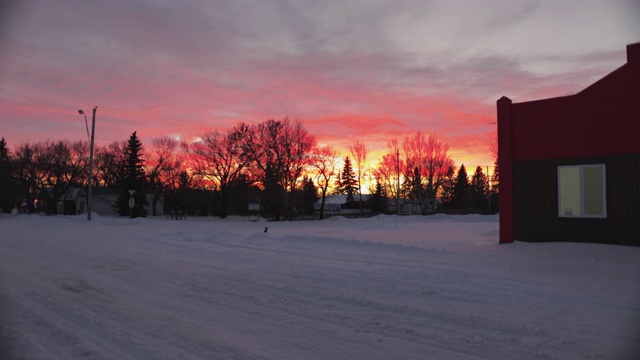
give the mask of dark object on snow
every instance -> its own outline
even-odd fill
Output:
[[[264,232],[265,233],[269,232],[268,231],[268,227],[265,227]]]

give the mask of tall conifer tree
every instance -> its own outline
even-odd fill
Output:
[[[380,182],[376,182],[375,192],[373,195],[372,206],[372,210],[374,214],[379,214],[384,212],[386,207],[386,203],[387,199],[385,190],[383,186]]]
[[[478,166],[477,167],[471,179],[469,195],[469,205],[477,209],[483,209],[488,208],[489,182],[486,174],[483,173],[482,167]]]
[[[462,209],[468,207],[469,180],[464,164],[462,164],[459,170],[454,184],[453,193],[453,199],[454,207]]]
[[[455,183],[455,171],[453,166],[449,166],[442,181],[442,185],[440,194],[439,198],[441,202],[445,208],[451,208],[453,205],[453,194]]]
[[[15,188],[13,178],[11,172],[11,161],[6,144],[5,139],[1,137],[0,142],[0,210],[6,212],[10,212],[14,202],[14,192]]]
[[[357,193],[357,183],[356,176],[353,170],[349,157],[346,157],[343,169],[340,174],[337,184],[338,186],[335,193],[342,194],[347,194],[347,202],[354,202],[354,194]]]
[[[302,181],[302,196],[301,209],[298,209],[303,212],[303,214],[308,216],[313,215],[314,211],[314,205],[318,198],[318,190],[311,178],[305,176]]]
[[[130,210],[129,205],[130,191],[135,191],[133,195],[135,202],[134,206],[131,210],[131,217],[138,217],[147,215],[145,207],[147,203],[146,199],[147,185],[146,176],[144,170],[143,148],[136,132],[133,132],[128,141],[126,146],[119,176],[119,181],[121,192],[113,208],[121,215],[130,215]]]

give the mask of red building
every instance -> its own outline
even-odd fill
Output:
[[[555,241],[589,242],[640,246],[640,43],[627,45],[627,63],[575,95],[513,104],[507,96],[497,100],[498,134],[500,181],[500,243],[509,243],[515,240],[536,242]]]

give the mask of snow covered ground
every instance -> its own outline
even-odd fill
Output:
[[[366,219],[286,222],[249,222],[244,219],[191,219],[185,220],[104,218],[96,215],[90,224],[85,217],[50,217],[34,215],[0,216],[0,359],[618,359],[638,359],[640,354],[640,248],[591,244],[558,243],[497,245],[498,219],[492,216],[384,216]]]

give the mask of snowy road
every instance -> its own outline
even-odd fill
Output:
[[[0,317],[2,321],[0,358],[17,359],[601,359],[632,358],[640,349],[640,248],[586,244],[526,244],[497,245],[497,218],[476,216],[388,217],[352,220],[336,218],[323,221],[274,223],[205,219],[174,221],[163,219],[118,219],[98,217],[89,224],[81,217],[4,216],[0,220]]]

